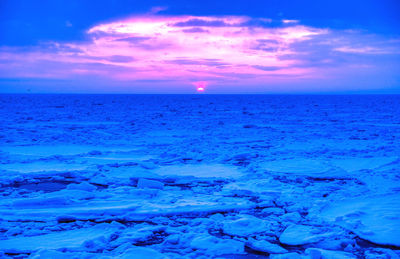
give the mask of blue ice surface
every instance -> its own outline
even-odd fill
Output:
[[[68,257],[87,258],[196,258],[200,257],[245,258],[399,258],[400,236],[400,95],[71,95],[4,95],[0,98],[0,256],[42,258]]]

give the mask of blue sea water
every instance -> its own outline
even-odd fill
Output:
[[[395,258],[399,257],[400,197],[400,95],[120,95],[24,94],[4,95],[0,97],[0,195],[0,249],[4,256],[46,256],[126,256],[161,258],[231,257],[320,258]]]

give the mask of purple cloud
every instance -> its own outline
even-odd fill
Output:
[[[205,33],[209,32],[209,30],[201,29],[203,28],[194,27],[193,28],[187,29],[182,30],[182,32],[189,33]]]

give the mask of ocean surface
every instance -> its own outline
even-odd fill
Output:
[[[71,258],[200,258],[269,258],[400,258],[400,95],[144,95],[2,94],[0,98],[0,223],[0,256],[43,258],[67,256]]]

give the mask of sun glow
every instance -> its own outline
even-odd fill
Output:
[[[199,82],[194,82],[193,84],[196,88],[198,93],[199,92],[204,92],[205,90],[206,85],[207,87],[207,82],[203,81],[197,81]]]

